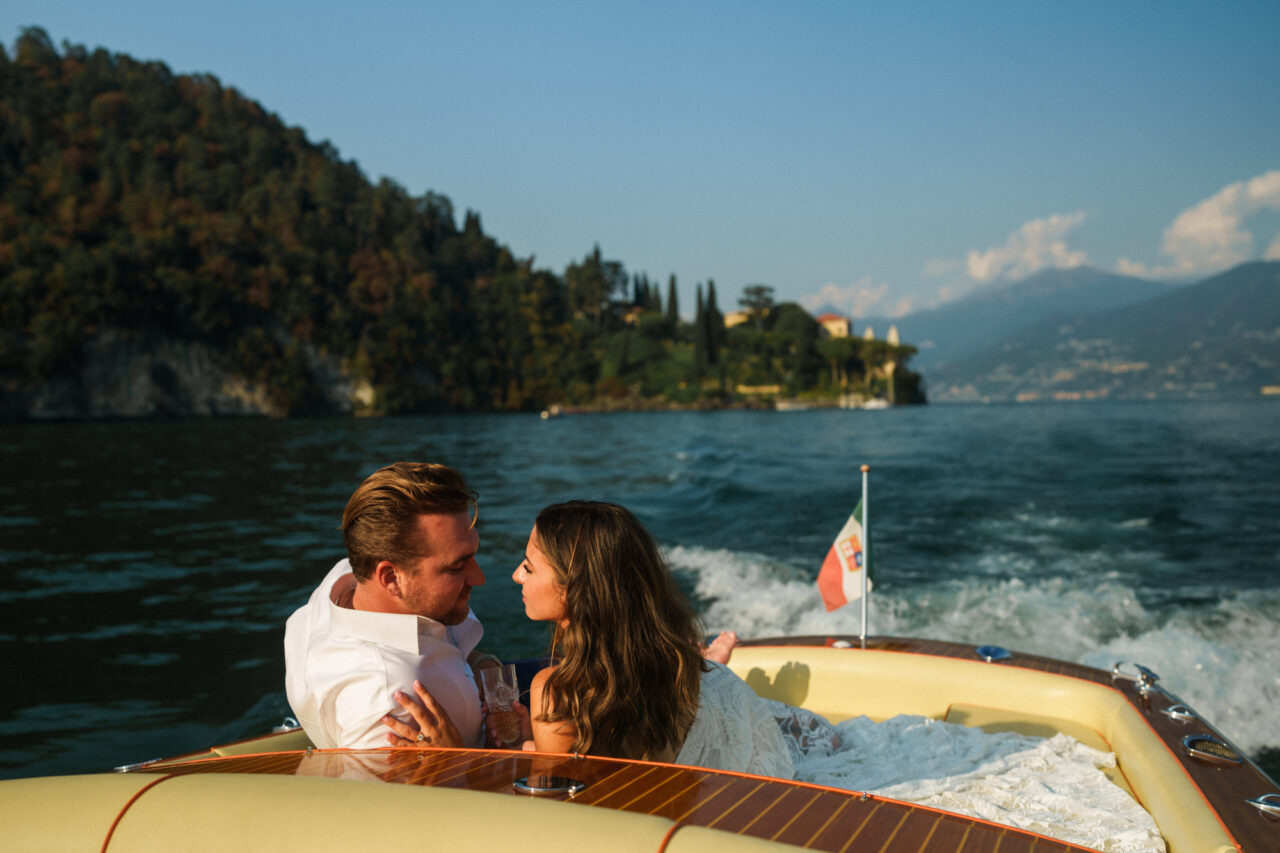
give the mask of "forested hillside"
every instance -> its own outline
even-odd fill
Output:
[[[659,285],[592,250],[561,274],[534,268],[483,231],[479,214],[467,211],[459,225],[448,197],[429,192],[418,198],[388,179],[374,184],[327,143],[316,144],[252,100],[208,75],[174,75],[164,64],[67,44],[58,49],[40,28],[28,28],[8,51],[0,44],[0,413],[7,417],[167,413],[487,410],[589,403],[602,397],[668,399],[686,403],[730,397],[741,383],[777,383],[789,393],[883,392],[887,375],[895,377],[898,400],[919,399],[917,375],[882,370],[887,361],[905,362],[913,349],[852,340],[837,347],[822,341],[816,323],[796,306],[770,306],[748,330],[725,330],[711,281],[693,324],[680,320],[672,278],[664,308]]]

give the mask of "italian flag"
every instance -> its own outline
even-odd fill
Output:
[[[864,587],[869,591],[871,587],[870,544],[863,522],[863,503],[861,499],[839,533],[824,560],[817,579],[817,586],[828,612],[861,598]]]

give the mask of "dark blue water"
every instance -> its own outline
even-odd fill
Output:
[[[0,678],[0,777],[94,771],[261,733],[286,716],[281,645],[284,620],[342,554],[338,525],[346,498],[366,474],[398,458],[443,461],[462,469],[481,494],[482,563],[489,577],[472,602],[487,627],[485,647],[507,658],[537,655],[546,647],[545,627],[527,622],[510,577],[539,508],[572,497],[610,499],[633,507],[662,543],[711,630],[732,626],[745,636],[859,631],[857,606],[826,614],[812,585],[817,567],[860,492],[859,464],[871,465],[870,513],[877,560],[871,632],[993,643],[1107,667],[1119,659],[1141,661],[1244,748],[1273,764],[1280,733],[1272,712],[1280,695],[1280,402],[1246,403],[1094,403],[1086,405],[940,406],[881,411],[649,413],[561,417],[471,416],[352,420],[54,424],[0,426]]]

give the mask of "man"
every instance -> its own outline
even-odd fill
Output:
[[[408,719],[395,697],[399,691],[412,695],[415,680],[421,682],[453,721],[464,746],[484,745],[479,695],[467,657],[481,639],[484,630],[468,606],[471,587],[485,584],[484,576],[477,562],[476,495],[457,471],[439,464],[399,462],[375,472],[353,493],[345,509],[342,527],[348,556],[330,571],[306,603],[287,620],[285,636],[286,690],[291,707],[311,741],[320,748],[374,748],[387,746],[388,728],[381,722],[389,714]]]

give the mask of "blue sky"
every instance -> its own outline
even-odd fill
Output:
[[[605,255],[663,282],[675,273],[687,312],[694,284],[714,278],[723,310],[732,307],[743,286],[761,282],[812,308],[830,302],[853,316],[898,315],[1047,267],[1081,264],[1152,277],[1199,277],[1251,258],[1280,258],[1280,8],[1277,2],[719,2],[323,2],[7,0],[0,9],[0,37],[9,48],[24,25],[40,25],[54,39],[165,61],[176,73],[209,72],[356,162],[371,179],[388,176],[416,195],[432,189],[481,214],[486,231],[537,265],[559,271],[598,244]]]

